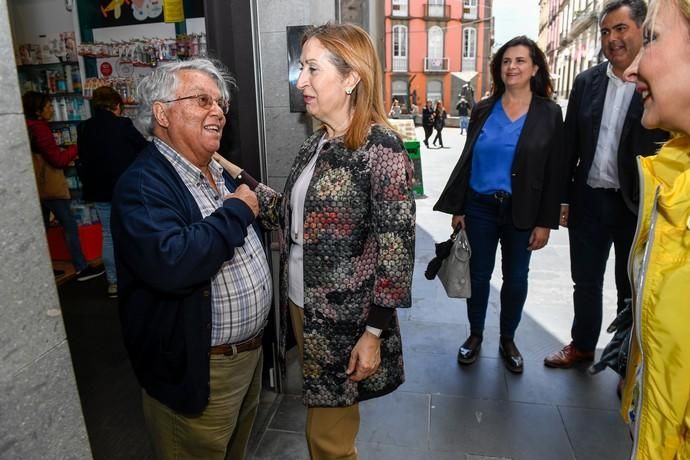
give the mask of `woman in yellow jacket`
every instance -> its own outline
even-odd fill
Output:
[[[663,128],[674,133],[673,138],[664,145],[656,156],[638,158],[640,181],[640,200],[637,230],[628,265],[633,288],[634,321],[622,407],[623,418],[632,426],[634,441],[632,459],[690,459],[690,86],[687,81],[690,70],[690,0],[652,0],[645,26],[645,45],[627,72],[628,79],[637,82],[637,89],[644,97],[643,125],[648,128]]]

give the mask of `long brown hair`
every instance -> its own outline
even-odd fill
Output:
[[[492,92],[492,96],[501,96],[505,91],[505,85],[501,77],[501,68],[504,55],[507,49],[516,46],[524,46],[529,49],[530,57],[534,65],[538,67],[537,73],[530,81],[530,87],[532,92],[537,95],[543,97],[550,97],[553,93],[553,87],[547,62],[544,53],[534,41],[525,36],[517,36],[507,42],[496,52],[491,61],[490,66],[493,83]]]
[[[369,35],[361,27],[351,24],[341,24],[327,23],[320,26],[307,29],[302,40],[302,45],[312,38],[317,39],[331,54],[330,61],[344,78],[353,70],[360,76],[360,80],[353,90],[350,96],[350,108],[352,112],[352,121],[344,136],[344,141],[347,148],[353,150],[358,148],[365,143],[371,124],[381,124],[392,128],[387,119],[387,113],[384,107],[382,91],[382,72],[377,53]]]

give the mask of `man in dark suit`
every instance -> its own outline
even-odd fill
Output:
[[[544,364],[549,367],[568,368],[579,362],[592,362],[602,323],[602,297],[604,273],[612,244],[615,251],[615,277],[617,292],[617,306],[619,313],[631,297],[631,289],[627,274],[627,261],[636,226],[638,191],[635,156],[654,154],[665,135],[662,131],[645,130],[640,123],[643,107],[641,97],[635,90],[635,84],[623,81],[623,73],[637,54],[643,42],[642,23],[646,15],[646,3],[641,0],[613,0],[606,4],[599,18],[602,50],[608,61],[582,72],[575,80],[568,104],[565,125],[569,162],[569,176],[561,213],[561,224],[569,229],[571,272],[574,284],[573,298],[575,315],[571,332],[572,342],[560,350],[545,357]]]

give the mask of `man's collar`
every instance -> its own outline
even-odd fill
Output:
[[[625,83],[630,83],[620,78],[614,73],[612,63],[610,62],[607,63],[606,73],[608,78],[620,84]]]
[[[180,169],[183,173],[196,180],[196,179],[203,175],[201,169],[192,163],[172,147],[160,138],[155,136],[153,139],[155,145],[162,154],[174,162],[179,165]],[[221,165],[212,159],[209,164],[209,168],[216,181],[222,175],[223,169]]]

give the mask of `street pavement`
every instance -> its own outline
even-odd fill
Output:
[[[572,297],[567,230],[552,231],[548,246],[532,255],[527,302],[515,340],[525,359],[524,375],[513,375],[505,369],[498,354],[499,292],[501,279],[499,254],[493,278],[484,341],[479,359],[472,366],[460,367],[456,362],[457,349],[469,333],[465,300],[447,298],[438,280],[427,281],[422,273],[433,256],[434,243],[446,240],[451,232],[450,216],[436,212],[432,208],[460,155],[466,137],[455,128],[446,128],[443,133],[446,149],[421,148],[424,196],[417,199],[416,250],[412,309],[398,311],[401,322],[407,380],[395,393],[361,404],[361,426],[358,438],[359,459],[425,460],[550,459],[614,460],[629,458],[631,443],[629,434],[618,413],[619,403],[616,394],[617,375],[610,369],[591,377],[584,367],[569,370],[549,369],[543,366],[544,356],[569,342],[572,317]],[[288,394],[278,396],[270,403],[257,424],[252,444],[253,459],[301,460],[309,458],[303,434],[306,411],[301,403],[298,365],[294,354],[289,367]],[[607,270],[604,297],[604,329],[615,316],[616,302],[612,253]],[[597,357],[609,339],[609,335],[602,331]],[[423,139],[423,129],[417,128],[417,139]]]

